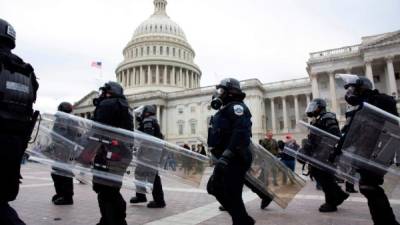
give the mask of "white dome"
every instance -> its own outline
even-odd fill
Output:
[[[171,92],[183,90],[190,88],[197,88],[200,86],[201,72],[200,68],[194,63],[195,53],[187,40],[182,28],[176,23],[170,19],[166,12],[167,0],[154,0],[155,9],[153,14],[146,20],[139,25],[135,31],[132,38],[123,51],[124,59],[118,66],[116,70],[117,81],[122,85],[128,94],[157,90],[158,91]]]
[[[180,26],[169,18],[166,14],[156,13],[155,13],[148,19],[141,24],[135,31],[132,39],[135,39],[139,37],[151,35],[151,36],[156,35],[168,35],[174,36],[178,38],[180,38],[186,41],[186,37],[184,33],[184,32]]]

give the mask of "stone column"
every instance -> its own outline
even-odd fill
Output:
[[[160,112],[161,110],[159,105],[157,105],[156,108],[156,116],[159,123],[160,124],[161,124],[160,117],[161,119],[160,115]]]
[[[389,91],[388,89],[389,95],[394,96],[397,100],[398,94],[396,80],[394,71],[393,62],[393,56],[391,56],[386,58],[387,73],[389,86]]]
[[[156,65],[156,84],[159,85],[160,83],[160,78],[159,65]]]
[[[284,130],[283,128],[284,132],[288,132],[288,118],[287,113],[286,100],[286,96],[282,96],[282,102],[283,114]]]
[[[148,65],[148,73],[147,71],[148,83],[146,84],[151,84],[152,82],[152,76],[151,67],[152,66]]]
[[[129,74],[130,86],[134,86],[134,72],[132,68],[129,69]]]
[[[275,105],[274,98],[272,98],[270,99],[271,109],[271,117],[272,131],[274,135],[277,131],[276,126],[276,120],[275,109]]]
[[[183,74],[183,69],[181,66],[180,71],[180,82],[179,82],[181,87],[184,87]]]
[[[366,63],[365,67],[366,66],[365,70],[366,72],[366,76],[372,83],[374,89],[373,69],[372,71],[372,61],[367,61],[364,63]]]
[[[145,83],[145,77],[143,67],[144,66],[140,66],[139,70],[140,68],[140,81],[139,79],[140,85],[144,85]]]
[[[311,100],[311,98],[310,94],[306,94],[306,104],[307,102],[306,108],[307,108]],[[310,122],[311,120],[311,119],[307,117],[308,118],[307,121]]]
[[[331,107],[332,112],[336,113],[337,115],[337,105],[336,88],[335,75],[333,71],[332,71],[330,72],[329,73],[329,84],[330,88],[331,102]]]
[[[312,90],[313,98],[315,98],[319,97],[319,90],[318,85],[317,74],[311,74],[311,78],[310,76],[311,80]]]
[[[166,137],[167,133],[167,111],[166,106],[162,106],[161,113],[161,121],[162,119],[161,128],[162,132]]]
[[[175,85],[175,75],[176,71],[175,70],[175,66],[173,66],[172,69],[171,76],[170,78],[171,80],[170,79],[171,83],[170,81],[171,85]]]
[[[165,85],[169,84],[167,82],[168,69],[168,66],[166,65],[164,65],[163,80],[163,84]],[[170,83],[171,81],[171,75],[170,77]]]
[[[298,96],[299,95],[294,95],[294,101],[295,115],[296,125],[297,123],[300,119],[299,111]],[[297,129],[297,124],[296,127]]]

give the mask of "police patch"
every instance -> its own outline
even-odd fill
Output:
[[[234,113],[239,116],[242,116],[244,114],[244,110],[243,106],[239,105],[234,105],[233,109],[234,107]]]

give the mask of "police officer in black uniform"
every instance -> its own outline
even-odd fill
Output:
[[[145,105],[140,115],[136,116],[136,120],[139,124],[138,130],[143,132],[147,134],[158,138],[163,140],[163,135],[161,132],[159,124],[156,115],[156,107],[153,105]],[[164,198],[164,195],[160,175],[159,177],[158,172],[155,176],[152,193],[154,200],[150,202],[147,205],[148,208],[164,208],[166,205]],[[130,198],[130,203],[135,204],[135,203],[148,202],[145,194],[137,192],[135,197]]]
[[[54,168],[53,167],[53,171],[51,174],[53,181],[56,193],[52,198],[52,202],[56,205],[72,205],[73,203],[73,180],[72,176],[73,174],[69,171],[62,170]],[[73,105],[68,102],[62,102],[58,107],[58,111],[59,111],[67,113],[71,113],[73,110]],[[69,135],[68,130],[66,131],[61,131],[61,134],[65,135]],[[54,128],[53,128],[55,132],[59,132],[57,130],[57,121]],[[63,176],[59,174],[64,174],[70,176]]]
[[[0,192],[0,224],[7,225],[24,224],[15,211],[9,206],[8,202],[15,200],[19,190],[20,168],[22,158],[27,147],[28,142],[37,118],[38,112],[33,112],[33,104],[36,99],[36,94],[39,86],[37,82],[34,70],[31,65],[26,63],[20,58],[10,51],[15,48],[15,40],[16,34],[13,28],[7,21],[0,19],[0,125],[0,141],[1,145],[0,156],[0,171],[3,171],[1,179]]]
[[[252,155],[249,149],[252,134],[251,129],[252,124],[250,111],[243,101],[246,95],[242,92],[239,81],[233,78],[223,79],[217,87],[211,105],[212,108],[219,111],[213,116],[208,134],[208,144],[214,157],[217,159],[213,173],[207,185],[207,190],[209,194],[214,195],[219,202],[228,212],[232,218],[233,225],[250,225],[255,224],[254,219],[248,215],[242,197],[242,192],[245,180],[245,175],[251,165],[252,159]]]
[[[377,90],[373,88],[371,81],[365,77],[352,75],[356,78],[346,81],[344,87],[346,90],[345,99],[347,103],[356,108],[352,111],[346,113],[346,123],[342,130],[343,135],[340,143],[343,141],[348,130],[351,125],[353,116],[361,109],[362,102],[366,102],[398,117],[398,110],[397,112],[396,102],[394,98],[385,94],[381,93]],[[382,174],[374,173],[364,170],[359,170],[360,176],[359,187],[361,195],[362,193],[367,199],[370,212],[374,225],[399,225],[396,219],[387,197],[384,191],[380,185],[382,185],[384,181],[384,177]]]
[[[101,94],[98,98],[94,99],[93,102],[96,107],[94,113],[93,120],[107,125],[133,131],[133,118],[131,114],[127,100],[123,93],[123,88],[118,83],[110,81],[100,88]],[[112,181],[108,181],[108,185],[103,185],[106,183],[103,178],[98,178],[94,176],[93,181],[93,189],[98,195],[98,201],[100,209],[101,217],[100,221],[97,225],[126,225],[125,216],[126,218],[126,203],[120,193],[122,182]],[[129,150],[126,146],[102,146],[97,152],[94,161],[95,169],[108,171],[108,167],[113,165],[121,171],[119,175],[123,175],[131,160],[132,156]],[[113,158],[120,158],[120,161],[113,161]]]
[[[337,207],[344,202],[349,196],[349,194],[343,191],[337,183],[334,175],[318,168],[311,166],[310,169],[310,176],[314,177],[317,182],[322,188],[325,195],[325,203],[320,206],[319,211],[322,212],[332,212],[337,211]],[[313,119],[310,124],[318,128],[336,136],[340,136],[340,131],[338,122],[334,113],[326,111],[326,104],[325,100],[318,98],[312,100],[309,104],[306,109],[306,115]],[[303,149],[308,152],[318,151],[318,149],[313,149],[313,136],[314,135],[310,134]]]

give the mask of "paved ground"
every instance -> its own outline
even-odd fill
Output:
[[[54,206],[50,201],[54,191],[49,171],[34,163],[29,163],[23,166],[22,173],[24,180],[17,200],[12,204],[26,223],[30,225],[93,225],[97,223],[99,218],[99,211],[95,194],[92,190],[90,185],[75,184],[74,206]],[[277,224],[284,225],[372,225],[365,200],[359,194],[355,194],[341,206],[337,213],[320,214],[317,209],[323,201],[322,192],[315,190],[313,183],[309,182],[299,195],[291,203],[287,209],[283,210],[273,203],[267,210],[259,209],[260,200],[252,193],[247,190],[243,194],[249,214],[257,220],[257,224],[273,225]],[[127,206],[127,222],[131,225],[164,225],[168,224],[181,225],[226,225],[231,224],[230,218],[226,213],[218,211],[215,199],[207,194],[204,188],[206,177],[200,189],[194,189],[190,187],[179,185],[170,180],[163,180],[167,207],[163,209],[147,209],[144,204]],[[393,195],[392,205],[398,218],[400,218],[400,192],[398,188]],[[127,201],[133,195],[133,191],[123,190],[123,195]]]

